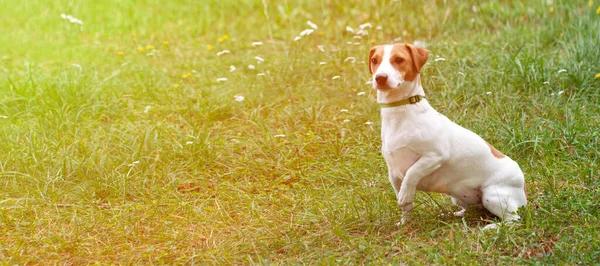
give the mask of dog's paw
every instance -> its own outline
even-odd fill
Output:
[[[494,230],[499,228],[499,225],[496,223],[491,223],[493,224],[489,224],[482,228],[483,231]]]
[[[466,210],[464,209],[461,210],[453,213],[454,216],[459,217],[463,217],[465,216]]]
[[[396,223],[395,225],[398,227],[400,227],[405,226],[409,224],[411,220],[411,217],[410,217],[405,216],[401,218],[401,221]]]
[[[412,219],[411,220],[411,216],[406,216],[405,214],[405,216],[401,218],[401,224],[404,225],[408,224]]]
[[[499,223],[495,223],[489,224],[482,228],[483,231],[498,229],[501,227],[506,228],[510,228],[514,227],[517,223],[514,222],[516,221],[506,220]]]
[[[403,193],[405,192],[401,190],[399,194],[398,195],[398,206],[403,210],[407,210],[412,209],[413,202],[414,198],[414,193]]]

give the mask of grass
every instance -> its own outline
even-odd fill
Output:
[[[6,264],[396,264],[592,264],[600,260],[599,224],[600,80],[593,78],[600,70],[598,3],[579,1],[323,1],[66,1],[0,1],[0,172],[0,261]],[[422,74],[426,92],[435,109],[480,135],[520,164],[526,176],[529,204],[521,211],[522,223],[496,231],[483,232],[479,229],[493,219],[475,212],[459,219],[448,214],[456,209],[445,196],[418,192],[413,224],[395,227],[401,216],[387,178],[385,164],[380,154],[379,115],[374,92],[364,83],[370,79],[365,61],[371,44],[392,43],[425,41],[432,55]],[[344,29],[370,22],[373,27],[360,40]],[[319,26],[312,34],[293,41],[311,20]],[[83,20],[83,27],[60,18],[61,12]],[[217,56],[225,48],[232,53]]]

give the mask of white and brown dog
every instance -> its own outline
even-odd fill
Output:
[[[501,153],[475,133],[456,124],[432,108],[425,97],[419,74],[429,56],[428,50],[408,44],[374,46],[369,53],[369,69],[372,75],[374,89],[377,89],[377,101],[381,107],[382,125],[382,153],[388,167],[389,179],[396,193],[399,205],[403,212],[402,224],[411,220],[416,189],[429,192],[437,192],[450,195],[453,202],[463,209],[454,215],[462,216],[468,206],[482,206],[503,220],[508,221],[516,220],[520,218],[516,213],[517,209],[526,204],[524,175],[516,162]],[[486,228],[495,228],[496,224],[489,224]]]

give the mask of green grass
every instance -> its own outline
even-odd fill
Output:
[[[28,1],[0,1],[0,261],[6,264],[270,264],[591,264],[600,262],[599,218],[600,80],[593,77],[600,71],[600,15],[585,1],[422,1],[256,1],[157,1]],[[364,84],[370,78],[365,61],[371,44],[391,43],[398,37],[400,42],[426,41],[433,55],[422,73],[425,90],[433,106],[454,121],[478,133],[520,164],[526,176],[529,204],[522,211],[522,223],[496,231],[483,232],[479,229],[493,219],[473,212],[461,219],[448,214],[456,209],[445,196],[418,192],[414,221],[407,227],[394,226],[401,217],[380,153],[379,114],[374,91]],[[369,22],[373,25],[361,40],[344,29]],[[309,20],[320,26],[313,34],[294,42]],[[60,18],[61,12],[84,20],[83,28]],[[244,101],[234,101],[234,95],[244,95]],[[348,57],[356,57],[356,63],[343,61]],[[224,48],[232,53],[216,56]],[[258,65],[256,55],[266,60]],[[263,47],[250,45],[261,40]]]

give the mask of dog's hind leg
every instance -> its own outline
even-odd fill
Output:
[[[461,208],[461,210],[453,213],[454,216],[459,217],[464,217],[465,213],[466,213],[467,205],[463,202],[454,197],[450,196],[451,199],[453,203]]]

